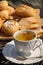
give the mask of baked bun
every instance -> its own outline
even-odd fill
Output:
[[[41,27],[41,26],[40,22],[35,18],[33,17],[29,17],[27,18],[22,18],[19,22],[20,29],[31,29],[29,30],[33,29],[36,29]]]
[[[20,29],[19,28],[19,27],[17,22],[12,20],[8,20],[10,21],[6,21],[3,25],[1,29],[3,32],[9,36],[13,36],[14,32],[15,32]]]
[[[5,22],[0,18],[0,30],[3,24]]]
[[[6,10],[2,10],[4,11],[0,11],[0,18],[4,20],[9,18],[9,12]]]
[[[24,19],[22,21],[22,19],[18,22],[19,24],[20,29],[30,29],[31,25],[32,24]]]
[[[41,24],[39,23],[35,23],[37,24],[31,24],[31,25],[30,29],[33,30],[31,29],[36,29],[41,27]]]
[[[8,2],[6,1],[0,1],[0,11],[5,10],[6,10],[8,6]]]
[[[15,10],[15,12],[18,16],[25,17],[30,17],[28,16],[32,17],[35,17],[37,14],[35,10],[34,8],[33,10],[33,8],[26,5],[22,5],[18,6]]]
[[[33,24],[38,23],[39,22],[37,18],[33,17],[28,17],[26,18],[22,18],[21,20],[27,21]]]
[[[13,15],[11,14],[15,13],[15,9],[13,7],[9,6],[8,5],[7,9],[9,13],[9,15]]]

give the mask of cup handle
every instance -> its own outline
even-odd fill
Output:
[[[42,40],[40,39],[36,39],[36,42],[34,43],[36,43],[33,49],[34,51],[37,47],[41,46],[42,42]]]

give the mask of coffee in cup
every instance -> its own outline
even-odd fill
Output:
[[[21,32],[23,33],[18,33],[20,34],[16,35],[16,39],[22,41],[28,41],[34,39],[35,35],[33,33],[29,32]]]

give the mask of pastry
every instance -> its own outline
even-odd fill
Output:
[[[23,21],[27,21],[34,24],[34,23],[38,23],[39,22],[37,18],[33,17],[28,17],[20,19]]]
[[[4,22],[5,21],[0,18],[0,30],[2,26]]]
[[[9,18],[9,12],[6,10],[2,10],[4,11],[0,11],[0,18],[4,20]]]
[[[5,10],[6,10],[8,6],[8,2],[6,1],[0,1],[0,11]]]
[[[3,25],[1,29],[5,34],[9,36],[13,36],[14,32],[17,32],[15,31],[19,30],[19,26],[17,22],[12,20],[8,20],[10,21],[6,21]]]
[[[25,17],[35,17],[37,14],[34,8],[31,7],[26,5],[22,5],[18,6],[15,10],[15,12],[18,16]]]
[[[31,29],[36,29],[41,27],[41,24],[39,23],[35,23],[37,24],[31,24],[30,30]]]
[[[33,17],[29,17],[27,18],[23,18],[18,22],[20,27],[20,29],[31,29],[29,30],[33,29],[36,29],[41,27],[41,26],[40,22],[35,18]]]
[[[29,30],[31,26],[31,23],[23,19],[22,21],[22,19],[18,22],[20,29],[28,29]]]
[[[15,9],[13,7],[9,6],[8,5],[7,9],[9,13],[9,15],[13,15],[11,14],[15,13]]]

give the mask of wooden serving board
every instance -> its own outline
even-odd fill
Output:
[[[13,35],[12,37],[9,37],[0,30],[0,40],[12,40],[13,39]]]

